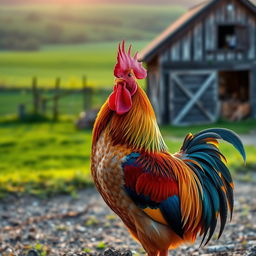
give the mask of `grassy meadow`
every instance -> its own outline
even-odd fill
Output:
[[[91,137],[91,131],[82,132],[76,131],[72,122],[64,122],[62,123],[26,124],[18,124],[12,123],[0,125],[0,131],[1,135],[0,140],[0,168],[1,172],[0,179],[0,190],[2,193],[7,192],[23,192],[44,195],[56,192],[66,192],[70,193],[82,186],[84,187],[90,182],[89,171],[89,165]]]
[[[1,121],[0,124],[0,168],[1,172],[0,179],[0,196],[8,192],[35,194],[41,196],[45,196],[61,192],[75,195],[77,189],[85,188],[86,186],[91,184],[90,169],[91,135],[91,130],[80,131],[76,130],[72,122],[68,121],[64,121],[56,123],[26,124]],[[189,129],[181,128],[165,128],[162,130],[170,152],[174,152],[178,151],[184,138]],[[228,160],[228,164],[233,172],[244,170],[242,159],[236,151],[230,145],[222,143],[221,148]],[[248,164],[248,169],[255,168],[254,160],[256,152],[256,148],[251,146],[246,146]],[[244,124],[240,122],[235,130],[240,132],[243,126],[243,131],[248,131],[255,120]],[[192,127],[193,132],[197,132],[208,127],[203,125]],[[216,125],[228,128],[230,125],[222,123]],[[172,136],[181,136],[181,138],[173,140]]]
[[[63,88],[80,89],[82,85],[82,77],[86,76],[88,81],[88,85],[95,88],[110,88],[113,84],[113,70],[116,60],[116,51],[118,43],[116,42],[105,42],[101,43],[94,43],[78,45],[44,46],[41,50],[25,52],[21,51],[8,51],[0,52],[0,85],[11,88],[13,87],[30,88],[33,76],[38,78],[39,87],[44,88],[51,88],[54,86],[56,77],[61,77],[61,87]],[[146,45],[147,41],[133,41],[134,49],[140,50]]]
[[[87,76],[89,86],[97,87],[108,87],[112,85],[113,79],[113,70],[118,42],[124,39],[133,43],[134,49],[140,50],[172,22],[185,11],[185,7],[165,6],[115,5],[76,5],[66,8],[61,5],[23,5],[19,6],[1,6],[0,11],[0,86],[9,87],[29,87],[33,76],[38,77],[40,86],[47,88],[52,87],[56,77],[60,77],[62,81],[62,86],[68,88],[81,88],[81,76]]]

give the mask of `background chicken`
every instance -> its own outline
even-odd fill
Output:
[[[241,154],[245,161],[245,153],[244,148],[238,136],[230,130],[218,128],[208,129],[194,135],[188,133],[179,152],[174,154],[169,153],[162,137],[151,105],[144,91],[138,85],[135,79],[145,79],[146,71],[137,60],[137,53],[131,58],[131,45],[125,53],[124,41],[118,50],[117,63],[114,70],[115,80],[114,90],[99,112],[93,131],[92,158],[92,175],[97,188],[108,205],[122,220],[134,238],[140,242],[149,256],[168,256],[168,250],[175,248],[183,243],[194,242],[198,234],[202,236],[202,244],[206,244],[212,237],[219,217],[220,221],[219,237],[222,233],[227,219],[228,209],[232,217],[233,203],[233,183],[230,173],[225,164],[226,159],[218,148],[218,140],[222,139],[234,145]]]

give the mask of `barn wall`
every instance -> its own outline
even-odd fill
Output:
[[[163,101],[161,100],[163,97],[163,90],[162,71],[159,64],[159,60],[160,59],[156,58],[155,59],[148,63],[147,66],[148,75],[147,80],[147,94],[150,100],[155,112],[158,122],[158,123],[162,123],[162,115],[164,107]]]
[[[211,12],[204,15],[203,14],[201,19],[191,26],[191,28],[186,31],[181,32],[165,50],[161,54],[161,58],[166,62],[198,62],[202,61],[207,62],[236,62],[256,59],[256,16],[250,12],[236,0],[227,0],[221,2],[221,4],[211,10]],[[233,23],[248,26],[248,32],[249,38],[247,43],[249,47],[245,47],[245,50],[228,50],[218,49],[217,42],[217,28],[218,24],[234,24]],[[231,3],[234,8],[227,8]]]
[[[252,113],[252,117],[255,118],[256,118],[256,65],[252,68],[251,73],[251,99]]]

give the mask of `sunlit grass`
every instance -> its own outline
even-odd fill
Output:
[[[69,193],[75,195],[77,189],[84,188],[92,183],[90,175],[91,130],[83,131],[76,130],[72,122],[63,121],[58,123],[27,124],[11,123],[0,123],[0,191],[2,195],[6,192],[25,193],[36,194],[42,196],[50,195],[56,193]],[[244,168],[241,156],[230,145],[222,143],[221,148],[228,161],[228,165],[233,173],[237,171],[245,171],[255,169],[255,162],[256,148],[252,146],[246,146],[248,169]],[[170,152],[177,152],[182,144],[183,138],[173,140],[165,126],[164,136],[168,145]],[[169,129],[177,132],[180,128],[172,128]],[[188,127],[185,131],[189,132]],[[202,129],[206,127],[201,126]]]
[[[19,124],[9,124],[1,125],[0,130],[1,135],[0,140],[0,186],[2,191],[38,193],[51,193],[56,191],[61,192],[71,192],[78,188],[85,186],[90,183],[89,166],[90,164],[91,132],[87,131],[82,132],[75,129],[74,125],[70,122],[62,122],[64,123],[52,124],[48,123],[42,124],[27,125]]]
[[[250,132],[251,131],[256,129],[256,120],[252,119],[246,119],[248,120],[244,120],[235,122],[220,120],[214,124],[198,125],[183,126],[177,127],[168,125],[164,126],[161,127],[162,133],[166,136],[170,137],[174,136],[175,137],[179,137],[183,138],[190,132],[194,134],[204,129],[215,127],[218,127],[230,129],[234,131],[239,134],[245,134]]]

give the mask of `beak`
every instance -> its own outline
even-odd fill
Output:
[[[115,85],[119,84],[119,83],[123,84],[121,83],[126,84],[126,81],[124,79],[120,78],[116,78],[115,81]]]

